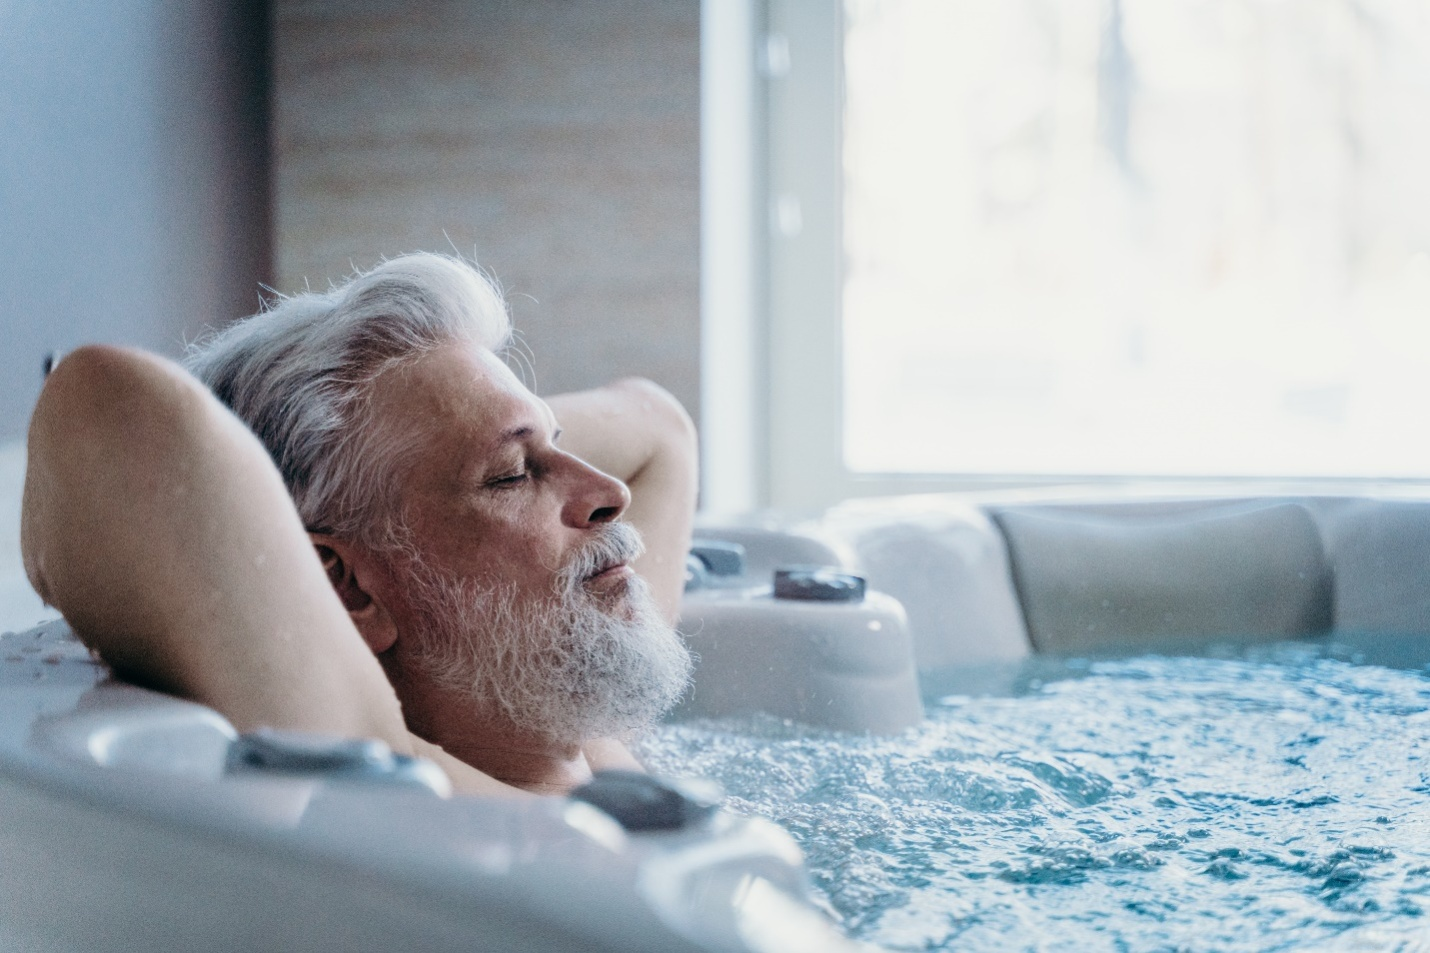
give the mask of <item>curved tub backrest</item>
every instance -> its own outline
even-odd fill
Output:
[[[1316,514],[1335,574],[1335,600],[1334,641],[1366,661],[1404,667],[1420,667],[1430,658],[1430,500],[1382,498],[1319,498],[1306,501]]]
[[[781,522],[776,514],[762,514],[762,532],[771,539],[741,538],[752,549],[783,555],[790,546],[817,547],[903,604],[926,695],[930,686],[997,691],[1008,668],[1031,651],[1067,655],[1194,651],[1215,644],[1327,639],[1369,662],[1417,666],[1430,659],[1430,498],[1422,487],[1351,488],[1349,492],[1264,493],[1250,486],[1178,489],[1133,485],[1109,487],[1065,487],[849,500],[819,515]]]
[[[1333,623],[1333,575],[1315,518],[1301,502],[1267,500],[1204,500],[1090,505],[1033,505],[994,507],[993,516],[1008,540],[1015,584],[1032,643],[1038,651],[1060,654],[1186,649],[1221,641],[1245,643],[1323,635]]]
[[[1335,499],[1313,501],[1335,571],[1335,629],[1339,632],[1430,634],[1430,502],[1380,499]]]
[[[1013,590],[1008,550],[1003,537],[980,506],[951,497],[921,496],[894,500],[852,501],[830,510],[822,523],[826,531],[848,544],[856,568],[867,576],[870,586],[899,600],[905,607],[920,672],[928,673],[947,669],[1002,665],[1023,659],[1030,648],[1022,611]]]

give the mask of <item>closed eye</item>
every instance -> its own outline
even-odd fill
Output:
[[[487,486],[497,488],[501,488],[512,487],[521,484],[529,478],[530,474],[529,470],[523,470],[493,479],[488,481]]]

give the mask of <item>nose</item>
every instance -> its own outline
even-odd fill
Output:
[[[572,467],[571,488],[563,510],[563,522],[570,527],[583,529],[599,523],[607,523],[616,520],[624,512],[631,502],[629,490],[623,482],[589,465],[575,457],[569,457]]]

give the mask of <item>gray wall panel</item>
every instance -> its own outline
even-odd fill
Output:
[[[269,277],[265,5],[238,0],[204,3],[152,0],[9,0],[0,6],[0,287],[0,439],[21,435],[39,387],[43,355],[91,341],[125,342],[173,355],[205,323],[253,310],[258,282]]]

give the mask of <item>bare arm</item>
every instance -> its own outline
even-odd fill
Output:
[[[262,726],[382,739],[399,753],[422,753],[438,761],[461,792],[495,794],[519,793],[413,737],[405,727],[396,696],[330,585],[279,476],[257,439],[202,386],[177,366],[154,356],[118,348],[88,347],[67,356],[49,377],[31,421],[21,543],[27,572],[35,588],[117,672],[135,681],[211,705],[243,731]]]
[[[684,565],[690,542],[698,479],[696,430],[687,413],[668,392],[648,380],[628,378],[597,389],[549,397],[548,401],[563,431],[561,447],[627,484],[633,500],[624,517],[643,534],[648,551],[634,566],[650,585],[658,606],[669,622],[677,617],[684,584]]]

